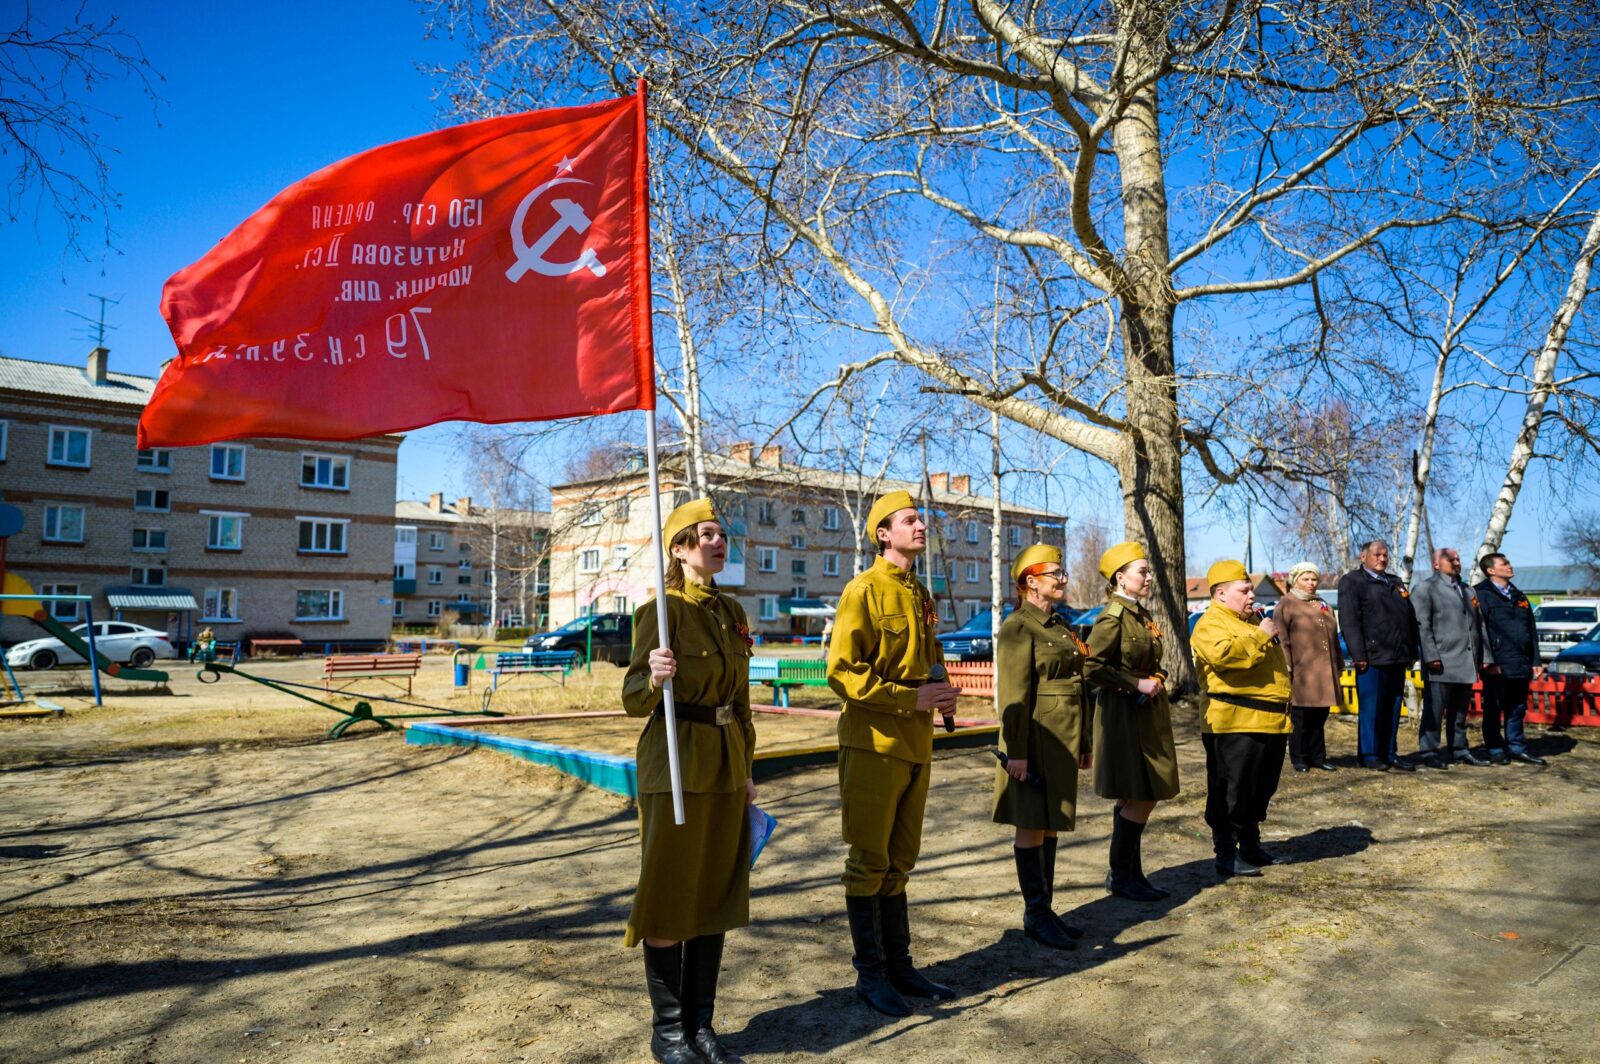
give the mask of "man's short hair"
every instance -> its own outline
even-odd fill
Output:
[[[1459,553],[1455,548],[1447,547],[1436,548],[1432,553],[1432,559],[1435,564],[1446,557],[1459,557]]]
[[[1375,547],[1383,547],[1386,551],[1390,549],[1390,545],[1385,541],[1381,539],[1372,539],[1361,544],[1361,552],[1364,556]]]
[[[1505,554],[1498,552],[1491,552],[1482,556],[1479,561],[1479,567],[1486,572],[1489,567],[1499,562],[1504,562],[1508,560]]]

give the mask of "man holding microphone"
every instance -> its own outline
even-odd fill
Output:
[[[959,690],[945,681],[934,600],[914,574],[915,559],[926,550],[927,527],[907,491],[892,491],[876,501],[865,524],[881,555],[873,566],[846,584],[839,601],[827,657],[829,686],[845,701],[838,725],[843,839],[850,848],[843,875],[859,996],[875,1009],[892,1017],[911,1014],[906,996],[939,1000],[954,997],[953,990],[922,977],[912,964],[906,884],[919,852],[930,773],[934,714],[953,720]]]

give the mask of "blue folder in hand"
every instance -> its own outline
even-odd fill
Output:
[[[748,815],[751,835],[750,854],[750,867],[753,868],[758,858],[777,825],[777,820],[752,803],[748,807]]]

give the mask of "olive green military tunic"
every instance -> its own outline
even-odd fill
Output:
[[[1099,689],[1093,727],[1094,792],[1102,798],[1131,801],[1167,800],[1179,794],[1179,783],[1167,692],[1163,689],[1140,704],[1137,682],[1160,672],[1161,637],[1146,610],[1128,598],[1113,594],[1092,629],[1088,641],[1091,653],[1084,665],[1085,679]]]
[[[1043,778],[1045,786],[1040,788],[1015,779],[998,765],[994,791],[993,821],[1029,830],[1070,830],[1074,827],[1079,758],[1090,749],[1090,726],[1085,714],[1083,659],[1076,637],[1061,616],[1025,601],[1002,623],[995,655],[1001,722],[1001,747],[1007,757],[1025,759],[1031,771]]]
[[[623,684],[623,706],[630,716],[650,718],[637,743],[637,780],[642,852],[640,880],[624,941],[631,947],[645,937],[680,941],[748,925],[749,835],[745,784],[751,773],[755,738],[750,709],[748,681],[750,651],[745,613],[735,600],[709,587],[686,581],[684,589],[667,591],[671,646],[678,664],[673,686],[677,705],[724,708],[730,722],[718,725],[677,718],[676,726],[686,823],[678,827],[673,818],[661,691],[650,683],[648,654],[660,644],[655,600],[634,611],[634,650]]]

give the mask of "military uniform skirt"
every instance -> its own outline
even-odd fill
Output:
[[[641,873],[626,931],[625,944],[631,947],[646,938],[680,941],[746,926],[749,922],[749,865],[750,835],[745,790],[722,793],[685,793],[685,825],[675,825],[671,793],[640,794],[638,800],[641,836]]]
[[[993,797],[992,821],[1025,830],[1069,831],[1074,829],[1078,779],[1078,750],[1081,744],[1082,684],[1078,681],[1040,681],[1028,739],[1028,768],[1043,778],[1043,788],[1013,778],[998,765]]]
[[[1094,791],[1100,798],[1124,801],[1155,801],[1173,799],[1179,792],[1179,778],[1167,696],[1164,692],[1139,703],[1135,694],[1103,689],[1097,695],[1093,737],[1094,771]]]

